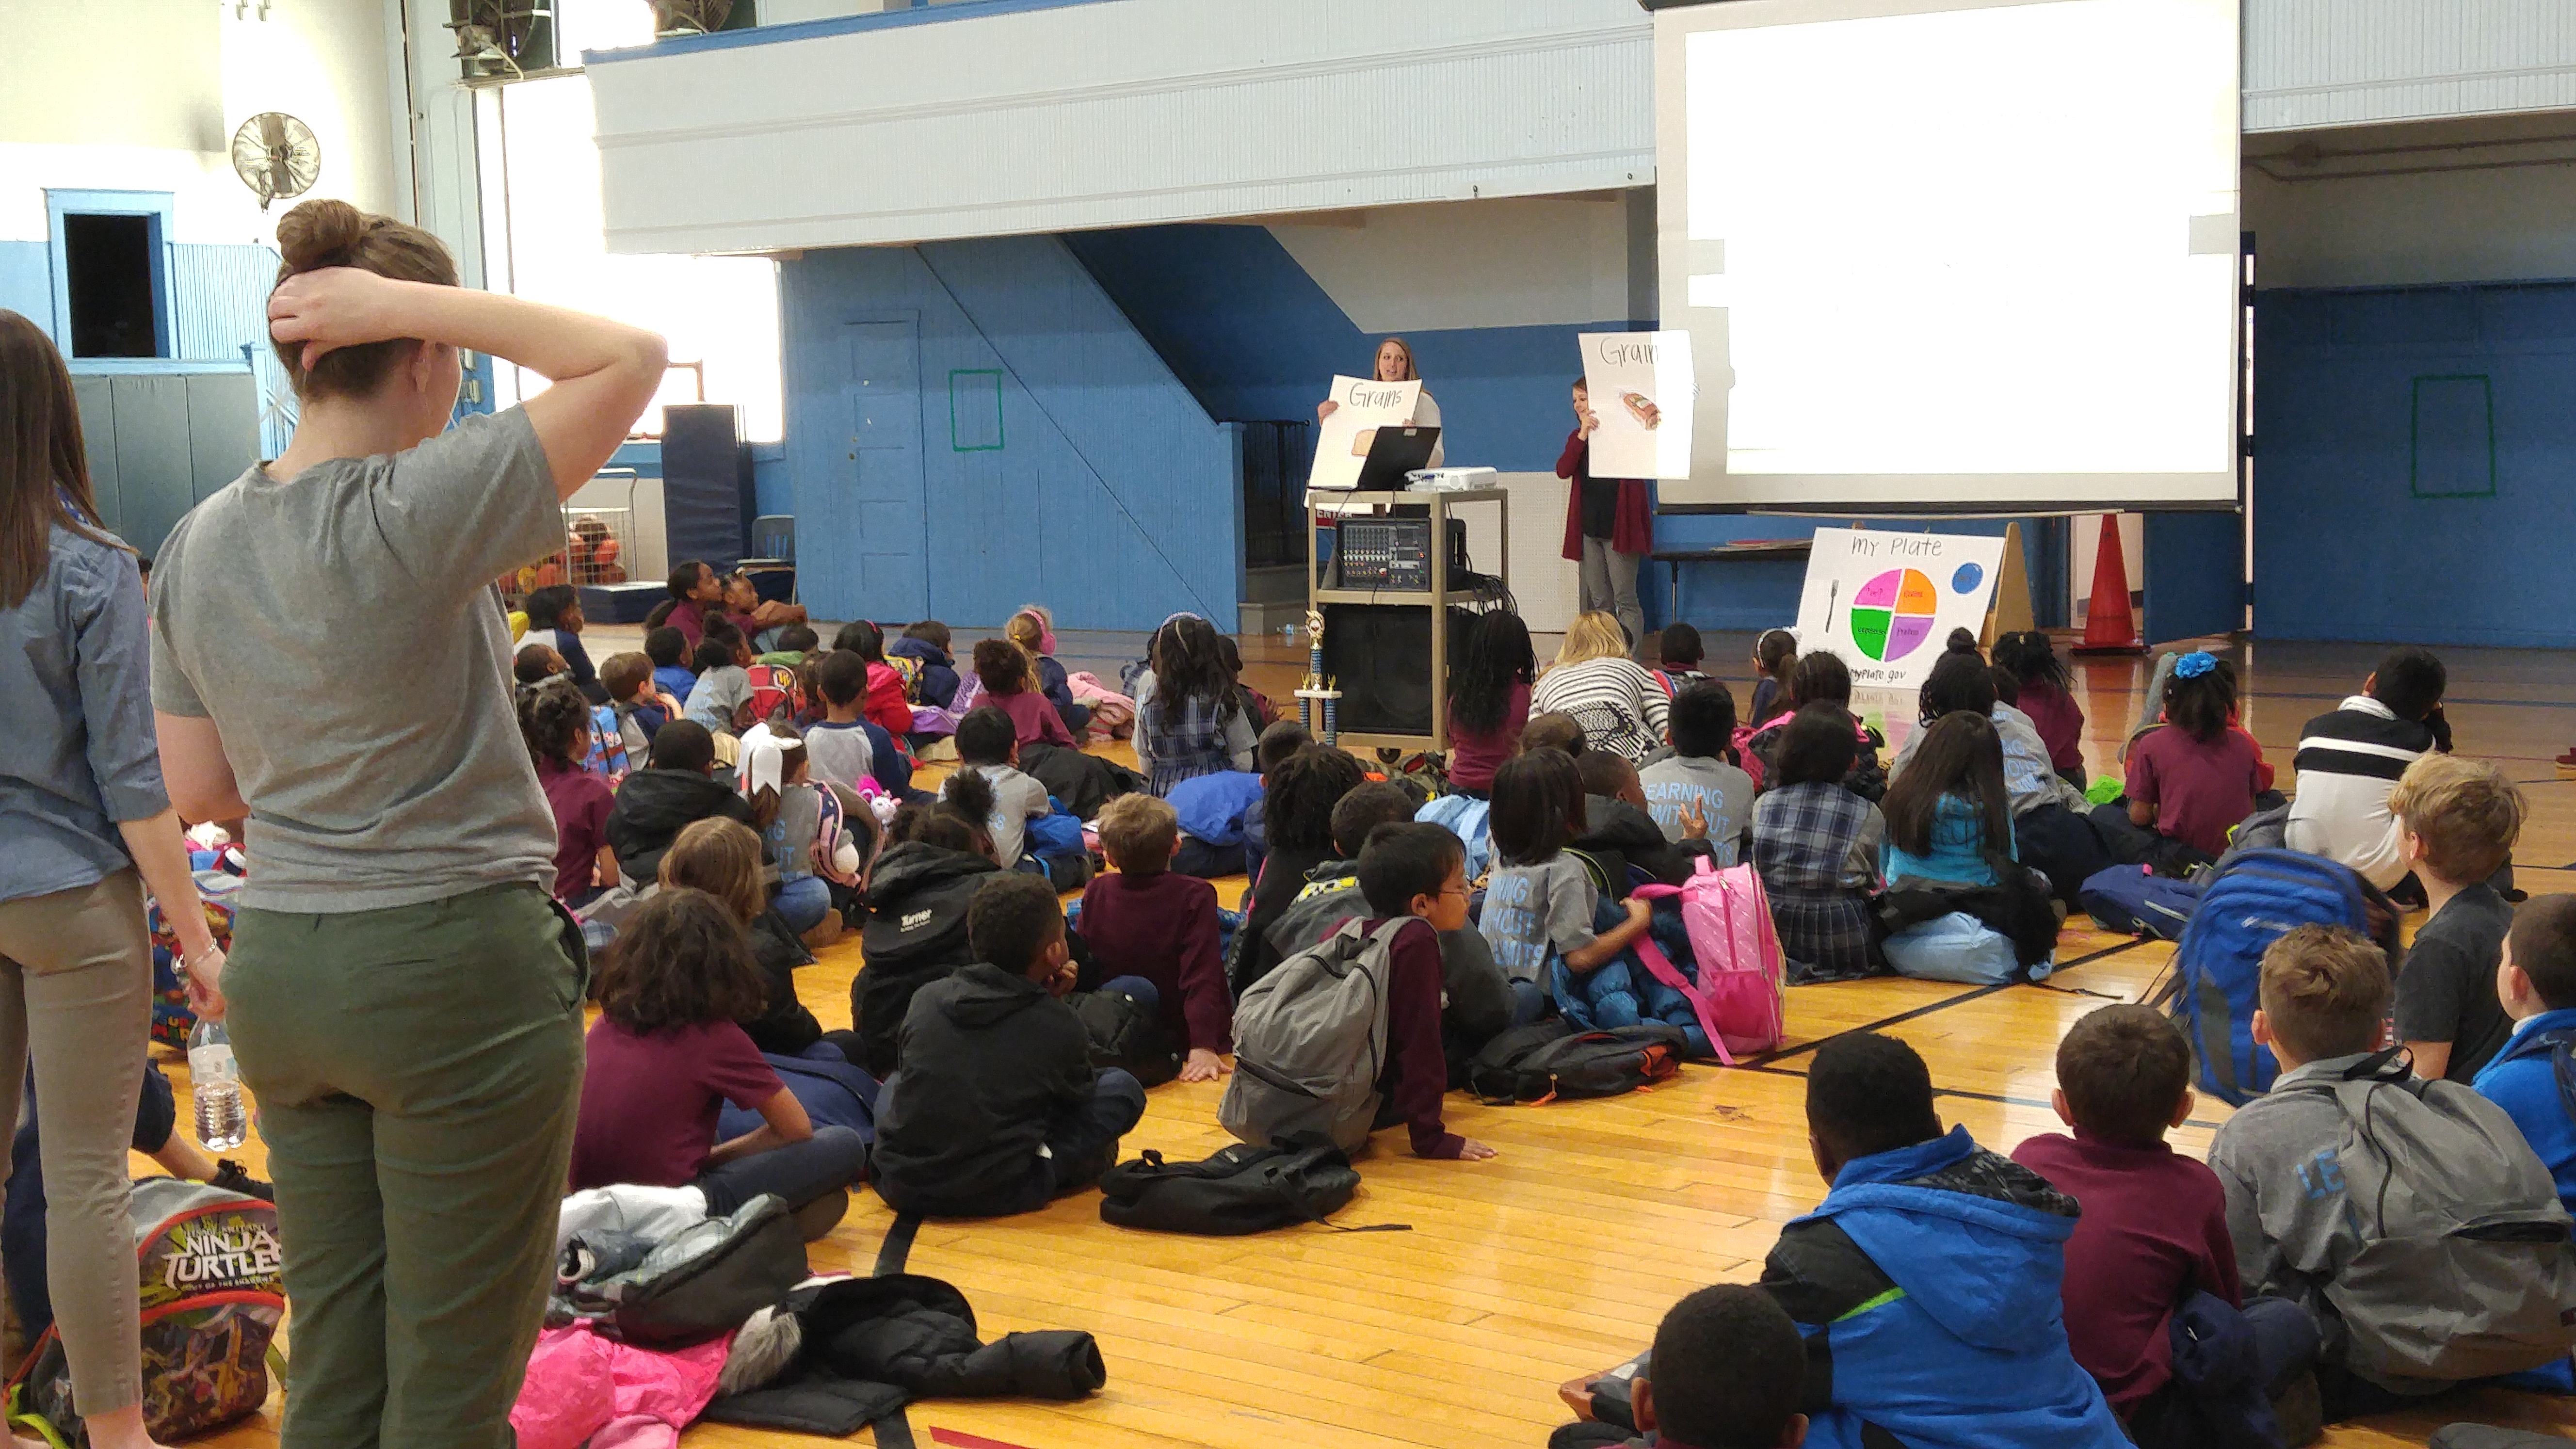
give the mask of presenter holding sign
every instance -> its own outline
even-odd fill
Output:
[[[1377,382],[1419,382],[1419,375],[1409,345],[1400,337],[1388,337],[1380,345],[1376,357],[1374,376]],[[1442,423],[1440,408],[1426,388],[1420,394],[1409,425],[1419,427],[1440,427]],[[1445,456],[1445,437],[1435,443],[1428,466],[1435,468],[1442,466]],[[1339,409],[1339,403],[1328,399],[1317,406],[1319,424]],[[1371,439],[1364,435],[1356,443],[1357,451],[1365,456]]]
[[[1570,483],[1563,557],[1580,565],[1580,612],[1614,614],[1626,634],[1631,651],[1642,637],[1644,626],[1637,590],[1638,569],[1652,548],[1652,511],[1646,483],[1640,479],[1594,478],[1591,473],[1591,443],[1602,421],[1590,404],[1587,381],[1578,377],[1571,388],[1576,423],[1555,471]],[[1651,402],[1640,403],[1632,392],[1619,401],[1650,428],[1663,421]]]

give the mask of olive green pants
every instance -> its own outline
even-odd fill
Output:
[[[288,1301],[290,1376],[281,1449],[499,1449],[514,1442],[508,1422],[551,1288],[555,1220],[565,1185],[583,1070],[582,1004],[587,982],[579,935],[536,885],[492,886],[427,904],[343,915],[241,911],[224,980],[231,1031],[276,1182]]]

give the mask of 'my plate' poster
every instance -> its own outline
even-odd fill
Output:
[[[1981,629],[1989,605],[2005,542],[2001,536],[1956,536],[1821,528],[1817,530],[1797,619],[1802,653],[1823,649],[1844,659],[1858,687],[1917,688],[1924,680],[1953,628]]]
[[[1345,490],[1355,489],[1378,427],[1407,425],[1413,416],[1422,386],[1419,382],[1385,383],[1345,376],[1334,377],[1330,397],[1336,409],[1321,422],[1309,483],[1310,489]]]
[[[1690,475],[1695,382],[1689,332],[1580,334],[1588,396],[1597,424],[1590,441],[1590,472],[1597,478],[1687,479]]]

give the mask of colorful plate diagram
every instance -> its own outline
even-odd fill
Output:
[[[1873,660],[1889,662],[1904,658],[1922,645],[1933,632],[1938,602],[1937,588],[1923,572],[1909,568],[1888,570],[1865,581],[1855,593],[1849,616],[1849,630],[1858,647]]]

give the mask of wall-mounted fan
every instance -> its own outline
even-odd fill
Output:
[[[650,0],[656,23],[656,35],[665,36],[711,33],[724,29],[736,0]]]
[[[231,142],[231,161],[242,180],[259,197],[263,212],[275,200],[295,198],[307,192],[318,180],[320,157],[318,139],[305,123],[286,113],[268,112],[250,117],[237,131]]]

